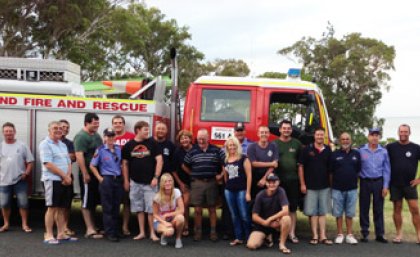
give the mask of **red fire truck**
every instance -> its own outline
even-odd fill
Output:
[[[305,143],[310,142],[315,128],[322,127],[327,131],[325,141],[330,144],[333,136],[327,112],[321,91],[316,84],[300,80],[299,71],[292,69],[285,80],[275,79],[240,77],[225,77],[209,76],[201,77],[191,84],[187,91],[184,110],[183,128],[192,131],[195,137],[199,128],[205,128],[210,132],[212,144],[222,145],[227,138],[233,134],[233,129],[236,122],[244,122],[246,129],[247,137],[252,140],[258,140],[256,133],[259,126],[269,126],[271,134],[271,140],[278,136],[278,123],[285,118],[291,120],[293,125],[293,136]]]

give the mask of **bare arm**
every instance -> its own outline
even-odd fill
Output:
[[[247,181],[246,194],[246,200],[247,202],[251,201],[251,193],[252,177],[251,168],[251,164],[248,158],[246,158],[244,162],[244,167]]]
[[[128,161],[124,159],[122,161],[122,172],[124,183],[124,189],[127,193],[129,190],[129,178],[128,165]]]
[[[157,186],[158,180],[157,178],[160,176],[162,170],[163,164],[163,160],[162,155],[158,155],[155,157],[156,163],[156,164],[154,176],[152,180],[150,185],[153,187]]]
[[[102,183],[103,179],[103,178],[100,174],[97,168],[96,166],[95,168],[95,166],[91,164],[90,167],[91,170],[94,176],[98,179],[99,183]]]
[[[298,168],[298,172],[300,183],[301,192],[304,194],[306,194],[307,189],[306,188],[306,184],[304,178],[304,169],[303,165],[301,165],[299,164]]]
[[[26,168],[25,166],[25,171],[22,175],[21,179],[24,180],[25,180],[29,177],[30,177],[33,167],[33,162],[26,162],[25,164]]]
[[[57,167],[54,163],[50,162],[45,162],[47,163],[43,163],[43,164],[49,171],[58,176],[62,178],[63,184],[67,185],[71,184],[71,177],[66,173],[69,171],[64,171]],[[70,164],[69,167],[71,167]]]
[[[278,160],[273,160],[275,161],[267,162],[254,161],[250,164],[252,164],[252,167],[259,168],[277,168],[278,164]]]
[[[191,175],[191,169],[187,166],[185,164],[181,164],[183,165],[181,166],[184,171],[189,175]]]

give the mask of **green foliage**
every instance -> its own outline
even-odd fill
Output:
[[[216,59],[216,60],[207,64],[208,68],[208,70],[212,71],[215,75],[220,76],[225,76],[244,77],[249,75],[250,71],[249,67],[248,66],[243,60],[229,59]]]
[[[338,134],[344,131],[350,131],[355,137],[355,142],[361,142],[366,129],[374,125],[380,127],[384,124],[384,120],[374,117],[375,108],[379,104],[382,97],[381,88],[389,89],[388,82],[390,78],[389,71],[394,69],[395,50],[393,46],[388,46],[381,41],[375,39],[363,37],[358,33],[349,34],[340,39],[334,37],[334,30],[331,25],[321,39],[305,38],[298,41],[291,46],[281,49],[278,53],[284,55],[294,54],[303,65],[304,73],[309,74],[314,77],[322,90],[325,97],[334,133]]]

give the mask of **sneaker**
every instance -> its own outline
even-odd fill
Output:
[[[177,249],[183,248],[183,245],[181,239],[176,239],[175,246],[176,250]]]
[[[160,244],[163,246],[166,246],[167,244],[167,239],[162,235],[160,240]]]
[[[351,244],[353,245],[358,243],[357,239],[351,234],[348,234],[346,237],[345,241],[347,244]]]
[[[342,244],[344,240],[344,235],[342,234],[338,234],[337,237],[336,237],[334,242],[337,244]]]

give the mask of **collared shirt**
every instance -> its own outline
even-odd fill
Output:
[[[383,177],[383,184],[384,188],[389,188],[390,176],[390,162],[387,150],[379,144],[377,149],[373,151],[368,147],[368,144],[361,147],[359,151],[361,156],[362,165],[360,175],[361,178],[378,178]]]
[[[98,168],[99,172],[102,176],[106,175],[117,176],[121,176],[121,148],[116,144],[114,144],[114,151],[113,153],[106,143],[98,148],[95,152],[90,164]]]
[[[332,153],[330,164],[330,171],[333,176],[332,184],[332,188],[337,190],[346,191],[357,189],[358,178],[361,167],[360,153],[352,148],[349,152],[339,149]]]
[[[329,162],[331,154],[331,148],[325,144],[321,150],[316,148],[313,143],[304,148],[299,156],[298,164],[303,165],[304,169],[304,178],[306,185],[307,189],[314,190],[319,190],[327,188],[330,186],[329,179],[330,172],[329,171]]]
[[[14,143],[8,144],[4,141],[0,143],[0,186],[13,185],[20,181],[22,175],[26,170],[26,164],[34,161],[33,156],[27,145],[17,139]]]
[[[247,151],[248,147],[251,143],[254,143],[246,138],[244,138],[244,140],[241,145],[242,149],[242,153],[246,155],[247,155]]]
[[[39,147],[40,155],[40,159],[42,164],[47,163],[52,163],[67,174],[69,165],[71,162],[68,153],[67,146],[61,141],[54,142],[50,137],[47,137],[40,143]],[[61,181],[61,177],[48,170],[43,164],[42,167],[42,174],[41,181],[51,180],[56,181]]]
[[[213,178],[219,173],[224,162],[225,156],[224,152],[216,146],[209,144],[209,145],[206,151],[203,151],[198,145],[194,145],[192,149],[185,155],[184,161],[185,165],[191,168],[191,178]]]

